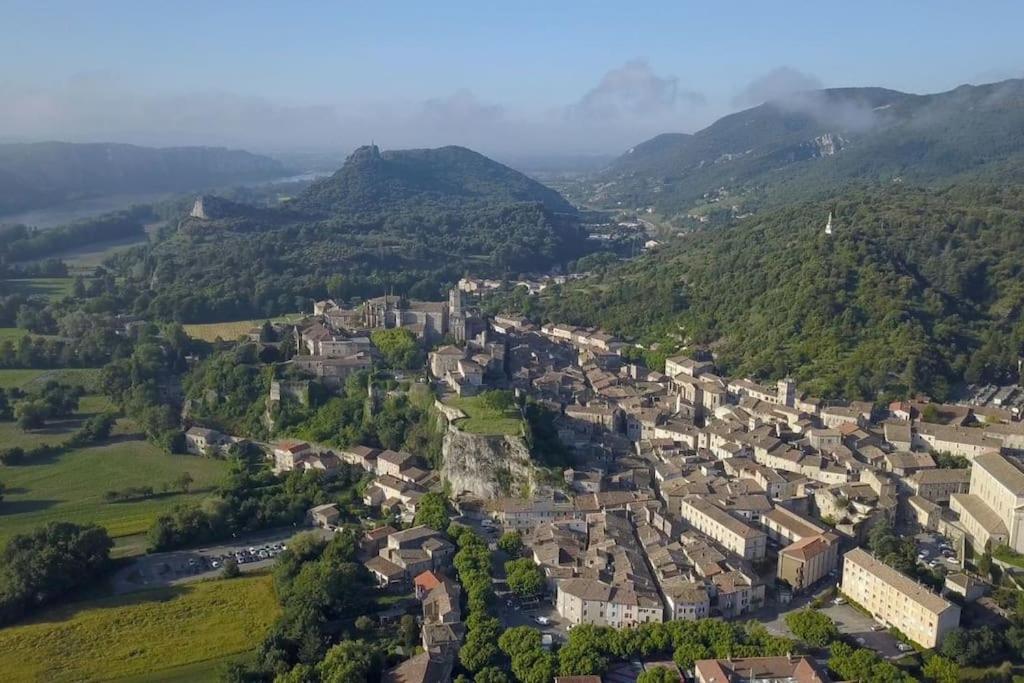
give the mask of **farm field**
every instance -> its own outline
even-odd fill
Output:
[[[253,319],[251,320],[197,324],[189,324],[183,325],[185,332],[192,338],[210,342],[215,341],[218,337],[224,340],[234,340],[248,332],[252,328],[262,325],[266,319]],[[296,321],[302,318],[303,314],[293,314],[269,319],[274,322],[289,322]]]
[[[94,388],[99,377],[100,370],[96,368],[63,368],[59,369],[0,369],[0,388],[16,388],[28,389],[30,384],[37,382],[44,382],[49,379],[54,379],[69,384],[80,385],[85,387],[87,391]],[[1,331],[12,328],[0,328]],[[4,337],[0,336],[0,342]]]
[[[249,651],[262,639],[279,610],[270,575],[252,575],[233,579],[211,581],[74,603],[45,611],[29,622],[0,630],[0,667],[6,680],[32,680],[63,681],[128,679],[133,681],[212,680],[219,665],[233,656]]]
[[[89,275],[109,257],[116,253],[148,242],[148,234],[96,243],[72,249],[55,254],[50,258],[59,258],[67,264],[69,272],[73,275]]]
[[[0,544],[13,535],[52,521],[94,522],[102,525],[115,537],[144,533],[159,514],[179,503],[199,500],[208,489],[220,481],[227,468],[225,462],[188,455],[168,455],[138,435],[128,433],[130,423],[121,420],[110,442],[77,449],[37,463],[3,468],[1,479],[7,488],[0,506],[3,522],[0,526]],[[108,490],[150,485],[159,491],[161,483],[173,481],[186,471],[195,479],[190,493],[171,493],[144,500],[125,502],[106,502],[102,496]]]
[[[67,278],[34,278],[10,279],[5,281],[10,291],[30,295],[45,296],[52,301],[57,300],[71,294],[74,278]]]
[[[515,407],[503,411],[495,409],[487,405],[478,397],[459,397],[449,399],[444,402],[463,411],[468,417],[457,421],[456,426],[466,432],[484,435],[503,435],[518,436],[524,434],[524,425],[520,412]]]

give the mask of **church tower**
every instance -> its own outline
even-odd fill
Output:
[[[830,210],[826,226],[824,231],[825,235],[829,235],[829,236],[833,234],[833,214]]]

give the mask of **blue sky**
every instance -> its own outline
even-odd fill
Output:
[[[590,3],[582,2],[112,2],[0,2],[0,97],[11,105],[0,109],[0,134],[9,139],[122,140],[147,144],[224,144],[265,150],[347,148],[373,137],[385,147],[463,143],[493,153],[531,152],[614,153],[661,131],[694,131],[723,114],[795,87],[876,85],[922,93],[1024,75],[1024,3],[998,2],[709,2]]]

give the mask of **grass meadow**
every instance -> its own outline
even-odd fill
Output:
[[[486,404],[478,397],[454,397],[446,400],[446,403],[462,410],[468,417],[457,421],[456,426],[466,432],[484,435],[505,435],[518,436],[524,434],[524,424],[518,409],[512,408],[503,411],[494,409]]]
[[[247,333],[250,329],[262,325],[266,319],[253,319],[251,320],[198,324],[187,324],[183,326],[187,334],[193,338],[209,342],[215,341],[219,338],[226,341],[232,341]],[[286,322],[295,321],[304,317],[300,314],[284,316],[269,319],[275,322]]]
[[[270,575],[250,575],[226,580],[214,580],[68,604],[42,612],[31,621],[0,630],[0,670],[5,680],[54,682],[92,680],[165,681],[194,681],[215,680],[217,667],[232,657],[254,649],[279,613]]]

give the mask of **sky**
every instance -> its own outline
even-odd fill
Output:
[[[347,150],[373,141],[385,149],[460,144],[500,157],[616,154],[658,133],[697,131],[722,115],[797,91],[821,87],[878,86],[919,93],[944,91],[960,85],[1024,76],[1024,2],[895,1],[673,2],[476,1],[472,2],[266,2],[28,1],[0,0],[0,140],[9,141],[53,140],[127,142],[148,145],[220,145],[266,152]]]

